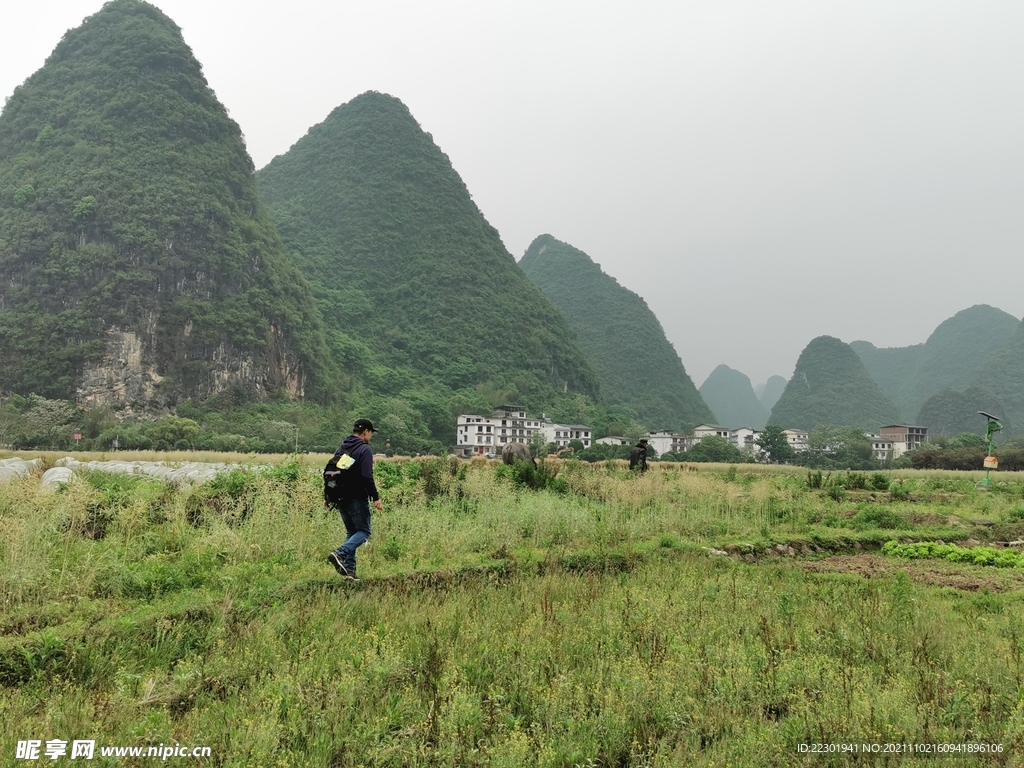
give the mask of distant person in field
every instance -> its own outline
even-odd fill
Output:
[[[630,455],[629,464],[630,471],[636,470],[642,473],[647,471],[647,450],[648,440],[643,437],[632,450]]]
[[[328,508],[332,506],[338,510],[345,526],[348,537],[343,544],[327,556],[327,561],[345,578],[358,581],[356,566],[356,549],[368,540],[371,534],[371,516],[370,501],[379,512],[383,507],[373,477],[373,454],[369,444],[376,430],[370,420],[360,419],[355,422],[353,433],[347,437],[337,449],[325,473],[324,507]],[[328,480],[332,463],[337,469],[332,479]]]

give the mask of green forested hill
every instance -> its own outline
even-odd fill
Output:
[[[370,91],[341,106],[258,174],[260,191],[285,241],[311,282],[323,315],[332,354],[356,388],[390,400],[367,404],[367,408],[393,420],[420,423],[436,439],[450,442],[454,437],[453,413],[481,411],[510,401],[557,418],[579,418],[598,393],[598,382],[568,325],[548,299],[526,278],[475,204],[449,160],[398,99]],[[397,434],[410,425],[396,423],[389,429]]]
[[[853,341],[850,345],[864,365],[872,378],[894,403],[903,403],[903,407],[898,406],[903,420],[903,409],[912,406],[909,402],[916,387],[916,370],[922,355],[924,343],[898,348],[879,348],[866,341]],[[907,414],[904,418],[914,421],[914,414]]]
[[[1003,415],[1007,422],[1004,426],[1007,435],[1024,435],[1024,320],[1017,324],[1017,330],[1009,340],[986,358],[978,368],[972,383],[974,386],[990,388],[999,399],[1004,410]]]
[[[698,390],[715,415],[715,423],[723,426],[734,427],[751,427],[761,430],[766,425],[769,412],[764,407],[755,394],[749,378],[741,372],[722,364],[715,368]]]
[[[785,389],[787,382],[784,377],[777,375],[773,375],[768,379],[759,395],[759,399],[766,412],[770,413]]]
[[[964,431],[981,432],[985,421],[977,412],[982,409],[1000,418],[1003,424],[1002,437],[1024,435],[1024,321],[1016,321],[1016,332],[979,364],[969,385],[961,389],[946,389],[929,398],[921,408],[921,423],[930,426],[936,433],[955,434]]]
[[[1006,437],[1014,434],[1014,425],[1007,417],[1007,412],[1000,396],[991,387],[974,384],[962,390],[946,389],[931,396],[922,407],[916,423],[928,427],[930,435],[940,435],[953,436],[968,432],[984,434],[987,420],[979,414],[980,410],[994,415],[1001,420],[1004,428],[999,437]]]
[[[0,391],[102,401],[171,405],[185,397],[201,398],[228,389],[259,397],[281,388],[295,395],[310,394],[325,383],[326,346],[307,284],[285,257],[273,224],[261,211],[249,158],[240,131],[213,94],[178,27],[154,6],[135,0],[115,0],[65,35],[43,66],[12,94],[0,119]]]
[[[878,348],[868,342],[858,341],[851,344],[874,379],[896,404],[904,419],[919,423],[918,415],[924,402],[933,395],[945,389],[962,389],[973,379],[983,360],[1010,340],[1020,323],[1015,317],[999,309],[986,305],[976,305],[959,312],[939,325],[925,343],[902,348]]]
[[[876,432],[881,426],[899,422],[899,412],[895,405],[872,379],[864,365],[850,346],[833,337],[821,336],[812,340],[800,355],[793,375],[771,413],[769,423],[783,427],[810,430],[819,425],[852,426]]]
[[[622,286],[581,251],[548,235],[541,235],[533,241],[520,263],[522,270],[555,304],[575,331],[584,350],[598,375],[604,397],[608,404],[625,410],[631,418],[650,429],[683,430],[714,418],[694,386],[656,317],[641,297]]]

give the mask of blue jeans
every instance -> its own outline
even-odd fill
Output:
[[[348,536],[344,544],[335,550],[348,572],[352,575],[356,575],[356,549],[367,541],[371,534],[371,511],[367,499],[343,501],[336,505],[346,529]]]

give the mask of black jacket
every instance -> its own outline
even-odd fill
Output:
[[[631,452],[630,457],[630,462],[629,466],[631,470],[638,468],[642,471],[647,471],[647,446],[638,442]]]
[[[358,436],[353,434],[348,436],[335,452],[335,459],[345,452],[354,459],[354,463],[348,469],[341,473],[340,482],[340,502],[369,499],[374,502],[380,498],[373,478],[373,453],[369,444],[364,441]]]

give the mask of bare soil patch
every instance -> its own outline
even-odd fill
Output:
[[[984,589],[995,592],[1024,590],[1024,571],[953,563],[941,560],[906,560],[871,554],[839,555],[819,560],[796,560],[791,564],[808,572],[823,573],[851,573],[866,578],[891,577],[903,570],[915,582],[932,586],[949,587],[966,591],[978,591]]]

